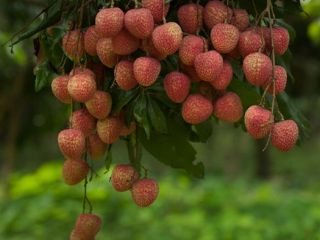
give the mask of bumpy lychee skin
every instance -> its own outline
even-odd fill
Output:
[[[273,115],[272,115],[271,111],[257,105],[253,105],[248,108],[245,113],[244,120],[247,131],[254,139],[261,139],[267,136],[270,132],[271,131],[274,119]]]
[[[124,20],[126,29],[135,37],[139,39],[145,39],[151,36],[152,32],[154,28],[154,20],[152,14],[150,10],[145,8],[141,8],[139,9],[132,9],[128,11],[125,15],[125,19]]]
[[[238,43],[239,37],[239,30],[234,26],[230,24],[223,23],[219,23],[214,26],[211,31],[211,41],[214,47],[218,52],[223,53],[228,53],[235,49]]]
[[[247,80],[253,85],[258,86],[262,86],[269,80],[272,75],[272,63],[269,57],[261,53],[257,52],[256,53],[252,53],[246,56],[243,62],[243,70]]]
[[[136,51],[138,48],[140,44],[140,43],[139,39],[138,39],[129,33],[127,30],[123,29],[122,31],[118,33],[115,37],[112,38],[112,46],[113,52],[119,55],[128,55]]]
[[[197,74],[201,80],[210,82],[217,78],[221,72],[223,68],[223,60],[222,56],[216,51],[212,50],[207,52],[198,54],[195,59],[194,64],[195,69]]]
[[[119,192],[123,192],[131,189],[134,182],[139,179],[139,175],[138,173],[132,165],[128,164],[119,164],[114,167],[114,168],[112,172],[111,179],[112,186],[113,186],[115,190]]]
[[[125,91],[128,91],[132,89],[137,86],[138,83],[134,76],[133,67],[133,62],[126,60],[121,60],[116,66],[114,70],[114,74],[115,80],[119,87],[120,88]]]
[[[162,25],[157,26],[154,30],[152,34],[152,40],[155,47],[159,52],[165,55],[170,55],[176,52],[179,48],[183,37],[183,33],[180,26],[177,23],[173,22],[169,22]]]
[[[74,68],[70,71],[69,76],[71,77],[77,74],[87,74],[91,76],[93,78],[95,78],[95,73],[91,70],[88,68],[81,67],[78,67]]]
[[[92,56],[96,56],[97,54],[96,47],[97,41],[98,43],[99,38],[98,34],[95,29],[95,28],[94,24],[93,26],[90,26],[86,31],[84,35],[84,48],[87,53]]]
[[[181,103],[185,100],[189,93],[190,89],[191,81],[188,76],[180,72],[175,71],[177,72],[172,72],[166,75],[166,76],[163,83],[164,83],[164,88],[168,97],[174,102],[177,103]]]
[[[84,236],[80,233],[78,232],[74,229],[73,229],[70,234],[69,239],[70,240],[95,240],[95,237],[91,237],[89,238],[85,236]]]
[[[79,159],[83,153],[85,149],[85,137],[83,133],[79,130],[75,129],[66,129],[61,131],[58,135],[58,144],[61,151],[63,155],[67,158],[75,159]]]
[[[263,39],[262,38],[260,33],[259,35],[259,31],[252,30],[248,30],[241,33],[239,38],[238,47],[240,53],[242,57],[244,57],[252,53],[254,53],[264,49],[263,43]]]
[[[164,4],[163,0],[143,0],[141,1],[142,7],[146,8],[150,10],[153,16],[155,22],[158,23],[162,21],[164,17],[166,17],[167,14],[169,10],[169,4],[164,5]]]
[[[64,76],[59,76],[54,79],[51,84],[51,88],[54,95],[57,99],[64,103],[68,104],[72,102],[72,99],[68,92],[67,87],[69,79],[69,76],[67,75],[62,75]]]
[[[89,171],[89,167],[87,163],[86,162],[82,160],[68,159],[67,161],[66,159],[63,165],[62,174],[64,182],[69,185],[75,185],[81,182],[87,175]]]
[[[75,232],[79,233],[84,236],[90,239],[90,238],[95,236],[100,230],[101,229],[102,221],[100,217],[94,214],[80,214],[80,215],[77,219],[74,229],[75,229]]]
[[[218,98],[214,104],[214,106],[213,110],[214,114],[218,119],[228,122],[236,122],[240,120],[242,118],[243,114],[243,108],[242,103],[240,97],[236,94],[232,92],[227,92],[222,96]]]
[[[233,9],[233,15],[231,21],[231,23],[235,26],[241,31],[243,31],[249,27],[249,16],[246,10],[244,9]]]
[[[133,122],[135,121],[131,122],[129,126],[125,126],[127,125],[124,123],[123,124],[122,130],[121,131],[120,136],[127,136],[134,132],[135,131],[137,126],[135,122]]]
[[[228,61],[224,59],[223,63],[223,67],[221,73],[217,76],[219,77],[215,78],[212,82],[210,82],[213,87],[218,90],[225,90],[229,85],[232,79],[233,75],[233,71],[232,67]]]
[[[105,153],[107,149],[108,145],[103,142],[102,142],[97,133],[96,133],[89,135],[87,142],[87,149],[90,156],[93,160],[97,160],[101,158]]]
[[[159,61],[153,58],[149,57],[140,57],[135,60],[133,64],[133,70],[135,78],[140,85],[147,87],[147,86],[151,86],[157,79],[160,73],[161,69],[161,65]]]
[[[137,206],[142,207],[147,207],[151,205],[157,198],[159,193],[159,187],[156,181],[152,179],[142,179],[137,181],[133,184],[131,192],[133,200]]]
[[[86,137],[93,133],[95,129],[96,124],[96,120],[95,119],[87,110],[88,109],[81,109],[72,113],[70,120],[71,127],[74,129],[80,130],[84,135]]]
[[[84,73],[80,73],[71,77],[69,80],[67,88],[69,93],[74,100],[78,102],[83,103],[87,101],[92,98],[96,90],[96,84],[95,80],[91,75]]]
[[[155,47],[152,41],[152,37],[150,37],[150,38],[142,40],[141,49],[146,52],[149,56],[153,57],[159,60],[162,60],[166,58],[167,56],[168,55],[159,52]]]
[[[183,5],[178,9],[177,13],[179,24],[184,32],[192,34],[195,34],[202,27],[203,23],[203,7],[198,4],[191,3]]]
[[[284,28],[280,27],[274,27],[276,28],[272,28],[273,37],[275,54],[280,56],[282,55],[287,51],[289,44],[290,38],[289,40],[289,35],[288,31]],[[272,48],[271,35],[270,29],[266,28],[264,30],[265,39],[267,50],[271,51]]]
[[[213,107],[212,102],[200,94],[192,94],[194,95],[189,95],[185,101],[182,106],[182,116],[184,120],[188,123],[193,125],[201,123],[207,120],[211,115],[213,111]]]
[[[225,5],[225,4],[220,1],[216,0],[212,0],[214,1],[209,1],[206,5],[204,9],[203,14],[204,21],[207,27],[211,30],[213,27],[215,25],[219,23],[224,23],[227,19],[230,20],[232,16],[232,10]]]
[[[275,94],[277,94],[282,93],[285,89],[287,81],[287,74],[285,69],[281,66],[276,66],[274,67],[275,75],[275,80],[274,78],[275,84]],[[269,92],[267,93],[273,94],[273,89],[272,78],[265,84],[264,88],[266,88],[270,83],[270,85],[267,91]]]
[[[84,54],[84,42],[83,33],[79,30],[73,30],[64,35],[62,42],[62,45],[64,52],[68,58],[69,58],[74,61],[78,61]]]
[[[116,36],[122,29],[124,25],[124,15],[123,11],[119,8],[105,8],[101,10],[100,10],[96,16],[95,20],[96,30],[101,38],[110,38]]]
[[[185,37],[184,37],[181,43],[179,50],[179,57],[182,63],[188,66],[192,66],[197,55],[204,52],[206,48],[206,44],[204,39],[198,36],[193,35],[189,35]]]
[[[109,68],[113,68],[116,64],[117,63],[118,55],[113,51],[112,44],[112,39],[108,38],[103,38],[99,39],[96,46],[97,52],[97,54],[100,60],[103,64]]]
[[[99,120],[97,123],[97,132],[100,138],[103,142],[107,144],[111,144],[118,140],[119,137],[122,129],[122,124],[121,120],[117,117],[107,117],[107,118],[103,120]]]
[[[272,130],[271,141],[272,145],[282,152],[286,152],[293,148],[297,141],[299,134],[299,129],[295,121],[291,120],[283,120],[285,121],[281,121],[274,124]]]
[[[110,94],[106,92],[102,91],[96,91],[91,99],[85,103],[87,109],[92,116],[98,119],[103,119],[107,117],[110,114],[112,105],[112,99]]]

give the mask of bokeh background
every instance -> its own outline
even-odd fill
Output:
[[[171,240],[221,240],[284,240],[320,239],[320,83],[320,0],[302,1],[305,14],[289,16],[286,20],[296,28],[297,36],[295,43],[291,47],[293,54],[292,70],[296,82],[289,82],[287,89],[294,102],[310,121],[311,129],[309,138],[289,153],[281,153],[269,147],[267,151],[261,152],[265,142],[255,142],[242,130],[223,123],[215,123],[213,135],[207,144],[195,144],[198,152],[198,159],[204,162],[206,167],[206,176],[204,180],[194,180],[182,171],[178,171],[165,167],[146,154],[143,158],[144,165],[150,170],[150,175],[160,181],[160,197],[149,209],[140,209],[133,204],[129,193],[115,193],[109,182],[110,171],[106,173],[103,167],[89,185],[88,194],[94,207],[94,211],[103,217],[104,227],[96,239]],[[48,240],[67,239],[76,217],[82,210],[82,186],[70,187],[63,184],[60,173],[63,160],[58,150],[56,139],[57,132],[66,126],[68,111],[66,107],[55,99],[48,88],[36,93],[34,89],[33,68],[35,64],[33,44],[31,40],[20,44],[12,50],[7,46],[0,48],[0,213],[0,240]],[[42,0],[0,0],[0,45],[8,41],[13,34],[25,26],[45,6]],[[128,162],[128,158],[124,150],[124,146],[121,142],[116,145],[113,156],[114,162],[123,163]],[[103,162],[96,165],[103,166]]]

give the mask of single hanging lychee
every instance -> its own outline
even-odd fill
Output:
[[[121,120],[117,117],[107,117],[106,119],[100,120],[97,123],[97,132],[100,138],[103,142],[107,144],[111,144],[118,140],[119,137],[122,129],[122,124]]]
[[[154,20],[152,14],[150,10],[145,8],[142,8],[138,9],[130,9],[130,10],[126,12],[124,20],[126,29],[135,37],[139,39],[145,39],[151,36],[152,32],[154,28]]]
[[[122,29],[124,25],[124,15],[123,11],[119,8],[115,7],[116,8],[105,8],[100,10],[96,16],[95,20],[96,30],[101,38],[111,38],[117,35]]]
[[[86,31],[84,35],[84,48],[87,53],[92,56],[96,56],[97,55],[96,46],[99,39],[98,33],[96,32],[94,24],[93,26],[90,26]]]
[[[92,98],[96,90],[96,84],[95,80],[91,75],[84,73],[78,73],[80,74],[76,74],[70,78],[68,84],[67,88],[69,93],[74,100],[78,102],[83,103],[87,101]]]
[[[164,83],[164,88],[166,92],[168,97],[174,102],[177,103],[181,103],[185,100],[189,93],[190,89],[191,81],[188,76],[180,72],[175,71],[177,72],[172,72],[166,75],[166,76],[163,83]]]
[[[223,63],[223,67],[221,72],[218,76],[217,78],[210,82],[213,87],[218,90],[225,90],[229,85],[232,79],[233,75],[233,71],[232,67],[228,61],[224,59]]]
[[[274,46],[274,50],[276,55],[282,55],[287,51],[289,44],[290,38],[287,29],[280,27],[275,27],[271,29],[273,30],[272,31]],[[271,33],[269,28],[264,28],[264,34],[267,50],[271,52],[272,48]]]
[[[184,32],[191,34],[196,34],[198,30],[200,30],[203,24],[203,8],[200,4],[190,3],[188,4],[182,5],[178,10],[177,12],[179,24]]]
[[[84,180],[87,175],[89,171],[89,167],[87,163],[83,160],[72,159],[68,159],[64,161],[63,167],[62,174],[64,182],[69,185],[74,185],[79,183],[83,180]]]
[[[74,228],[75,232],[90,239],[90,238],[95,236],[100,230],[101,229],[102,221],[100,217],[94,214],[83,213],[78,217]]]
[[[246,30],[249,26],[250,22],[249,21],[249,16],[246,10],[244,9],[233,9],[233,15],[231,20],[231,24],[232,24],[237,27],[240,31],[242,31]]]
[[[112,99],[110,94],[106,92],[102,91],[96,91],[91,99],[86,102],[85,104],[87,109],[92,116],[98,119],[103,119],[107,117],[110,114],[112,105]]]
[[[138,180],[139,176],[139,174],[134,167],[130,164],[117,164],[114,168],[112,172],[111,178],[111,182],[115,190],[119,192],[123,192],[131,189],[134,182]]]
[[[86,110],[88,109],[80,109],[73,112],[70,118],[70,122],[72,129],[76,129],[81,131],[84,135],[86,137],[90,135],[94,132],[96,125],[96,121],[94,117]]]
[[[80,66],[81,67],[76,67],[71,70],[69,74],[70,78],[71,77],[77,74],[87,74],[91,76],[93,78],[95,78],[96,77],[94,72],[88,68],[87,68]]]
[[[289,150],[293,148],[297,141],[299,134],[299,129],[295,121],[291,120],[284,120],[274,124],[272,129],[271,142],[274,147],[283,152],[289,151]]]
[[[194,61],[197,55],[206,51],[207,45],[204,38],[194,35],[189,35],[185,37],[184,37],[181,43],[179,50],[179,57],[181,61],[184,65],[191,66],[194,64]]]
[[[232,10],[228,7],[222,2],[217,0],[212,0],[214,1],[209,1],[206,5],[204,9],[203,14],[204,21],[209,30],[210,30],[214,27],[213,26],[219,23],[223,23],[227,21],[231,20],[232,14]]]
[[[243,108],[241,100],[239,96],[235,93],[231,92],[227,92],[216,100],[213,106],[213,112],[216,117],[221,120],[228,122],[236,122],[240,120],[242,118],[243,114]]]
[[[62,153],[66,158],[79,159],[80,159],[85,150],[85,137],[83,133],[79,130],[73,129],[66,129],[61,131],[58,135],[58,144],[60,149]]]
[[[122,55],[129,55],[134,52],[139,48],[140,43],[139,39],[138,39],[129,33],[127,30],[123,29],[123,30],[119,32],[116,36],[112,38],[112,49],[115,54]]]
[[[117,62],[118,56],[113,50],[112,46],[112,42],[111,38],[102,38],[98,40],[97,45],[97,54],[100,60],[103,64],[109,68],[113,68],[116,64]]]
[[[188,96],[186,100],[183,102],[182,109],[182,116],[184,120],[188,123],[193,125],[201,123],[207,120],[211,115],[213,111],[213,107],[212,102],[200,94],[193,94]]]
[[[53,80],[51,84],[51,88],[54,95],[57,99],[64,103],[68,104],[72,102],[72,99],[69,93],[68,92],[67,87],[69,79],[69,76],[67,75],[62,75],[64,76],[59,76],[54,79]]]
[[[156,199],[158,197],[159,191],[159,187],[156,181],[152,179],[140,179],[135,182],[132,186],[131,193],[132,193],[132,197],[136,205],[140,207],[147,207],[151,205]]]
[[[253,53],[257,52],[264,49],[263,40],[261,34],[259,34],[259,30],[254,30],[250,29],[252,30],[248,30],[241,33],[239,38],[238,47],[240,53],[242,57],[245,57],[250,54]]]
[[[169,10],[170,5],[165,3],[163,0],[143,0],[141,1],[142,7],[146,8],[150,10],[155,22],[157,23],[162,22],[163,18],[165,18]]]
[[[97,133],[96,133],[89,135],[87,142],[87,149],[90,156],[93,160],[96,160],[101,158],[105,153],[108,147],[108,145],[103,142],[102,141],[99,137]]]
[[[160,62],[156,59],[149,57],[139,57],[134,61],[133,66],[134,77],[140,85],[147,87],[147,86],[151,86],[157,79],[159,75],[161,70],[161,66]]]
[[[230,24],[223,23],[219,23],[214,26],[211,31],[211,41],[215,49],[216,50],[221,53],[228,53],[235,49],[238,43],[239,37],[239,30],[234,26]]]
[[[222,56],[216,51],[212,50],[207,52],[198,54],[195,59],[194,64],[195,69],[197,74],[201,80],[210,82],[217,78],[221,72],[223,68],[223,60]]]
[[[133,62],[126,60],[121,60],[116,66],[114,70],[114,74],[115,80],[119,87],[120,88],[125,91],[128,91],[132,89],[137,86],[138,83],[136,79],[135,78],[133,68]]]
[[[166,58],[167,56],[168,55],[159,52],[155,47],[152,41],[152,37],[150,37],[150,38],[142,40],[142,43],[140,47],[141,49],[142,50],[146,52],[148,56],[155,58],[159,60],[162,60]]]
[[[67,57],[74,61],[80,61],[80,60],[84,54],[84,41],[82,32],[79,30],[74,30],[65,34],[62,41],[62,47]]]
[[[274,78],[275,86],[275,94],[277,94],[282,93],[285,89],[287,81],[287,73],[285,69],[281,66],[276,65],[274,68],[274,74],[275,80]],[[267,82],[266,83],[264,87],[265,88],[269,85],[268,89],[268,93],[273,94],[273,87],[272,76],[271,79]]]

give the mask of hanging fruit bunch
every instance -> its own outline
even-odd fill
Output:
[[[166,1],[162,0],[108,1],[81,0],[77,1],[51,1],[40,24],[20,35],[15,43],[37,33],[38,64],[35,70],[37,91],[50,84],[55,98],[70,106],[70,115],[67,128],[58,133],[58,144],[65,159],[62,172],[64,182],[70,186],[84,181],[85,189],[83,204],[83,213],[78,218],[69,239],[94,239],[101,226],[101,218],[92,213],[92,207],[85,190],[92,177],[94,160],[105,158],[107,170],[112,160],[117,163],[113,169],[110,181],[114,189],[119,192],[130,191],[134,203],[141,207],[150,206],[157,198],[160,189],[155,179],[150,178],[141,160],[143,151],[147,151],[159,161],[174,168],[184,169],[194,177],[202,178],[204,174],[203,164],[195,161],[196,152],[190,142],[206,142],[212,133],[213,119],[230,123],[237,127],[241,126],[253,139],[266,139],[266,148],[271,145],[281,151],[289,151],[306,134],[307,122],[291,102],[285,91],[288,76],[292,78],[289,62],[291,53],[288,47],[295,30],[281,19],[286,12],[301,10],[299,3],[292,1],[224,1],[215,0],[205,1]],[[116,141],[126,141],[129,159],[111,159],[112,146]]]

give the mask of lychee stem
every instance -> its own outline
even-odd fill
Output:
[[[87,188],[88,180],[88,176],[85,177],[84,186],[84,193],[83,197],[82,212],[85,213],[86,209],[86,204],[90,205],[89,206],[89,213],[92,213],[92,209],[93,209],[92,205],[87,195]],[[84,159],[86,163],[87,161],[87,152],[85,152]]]

